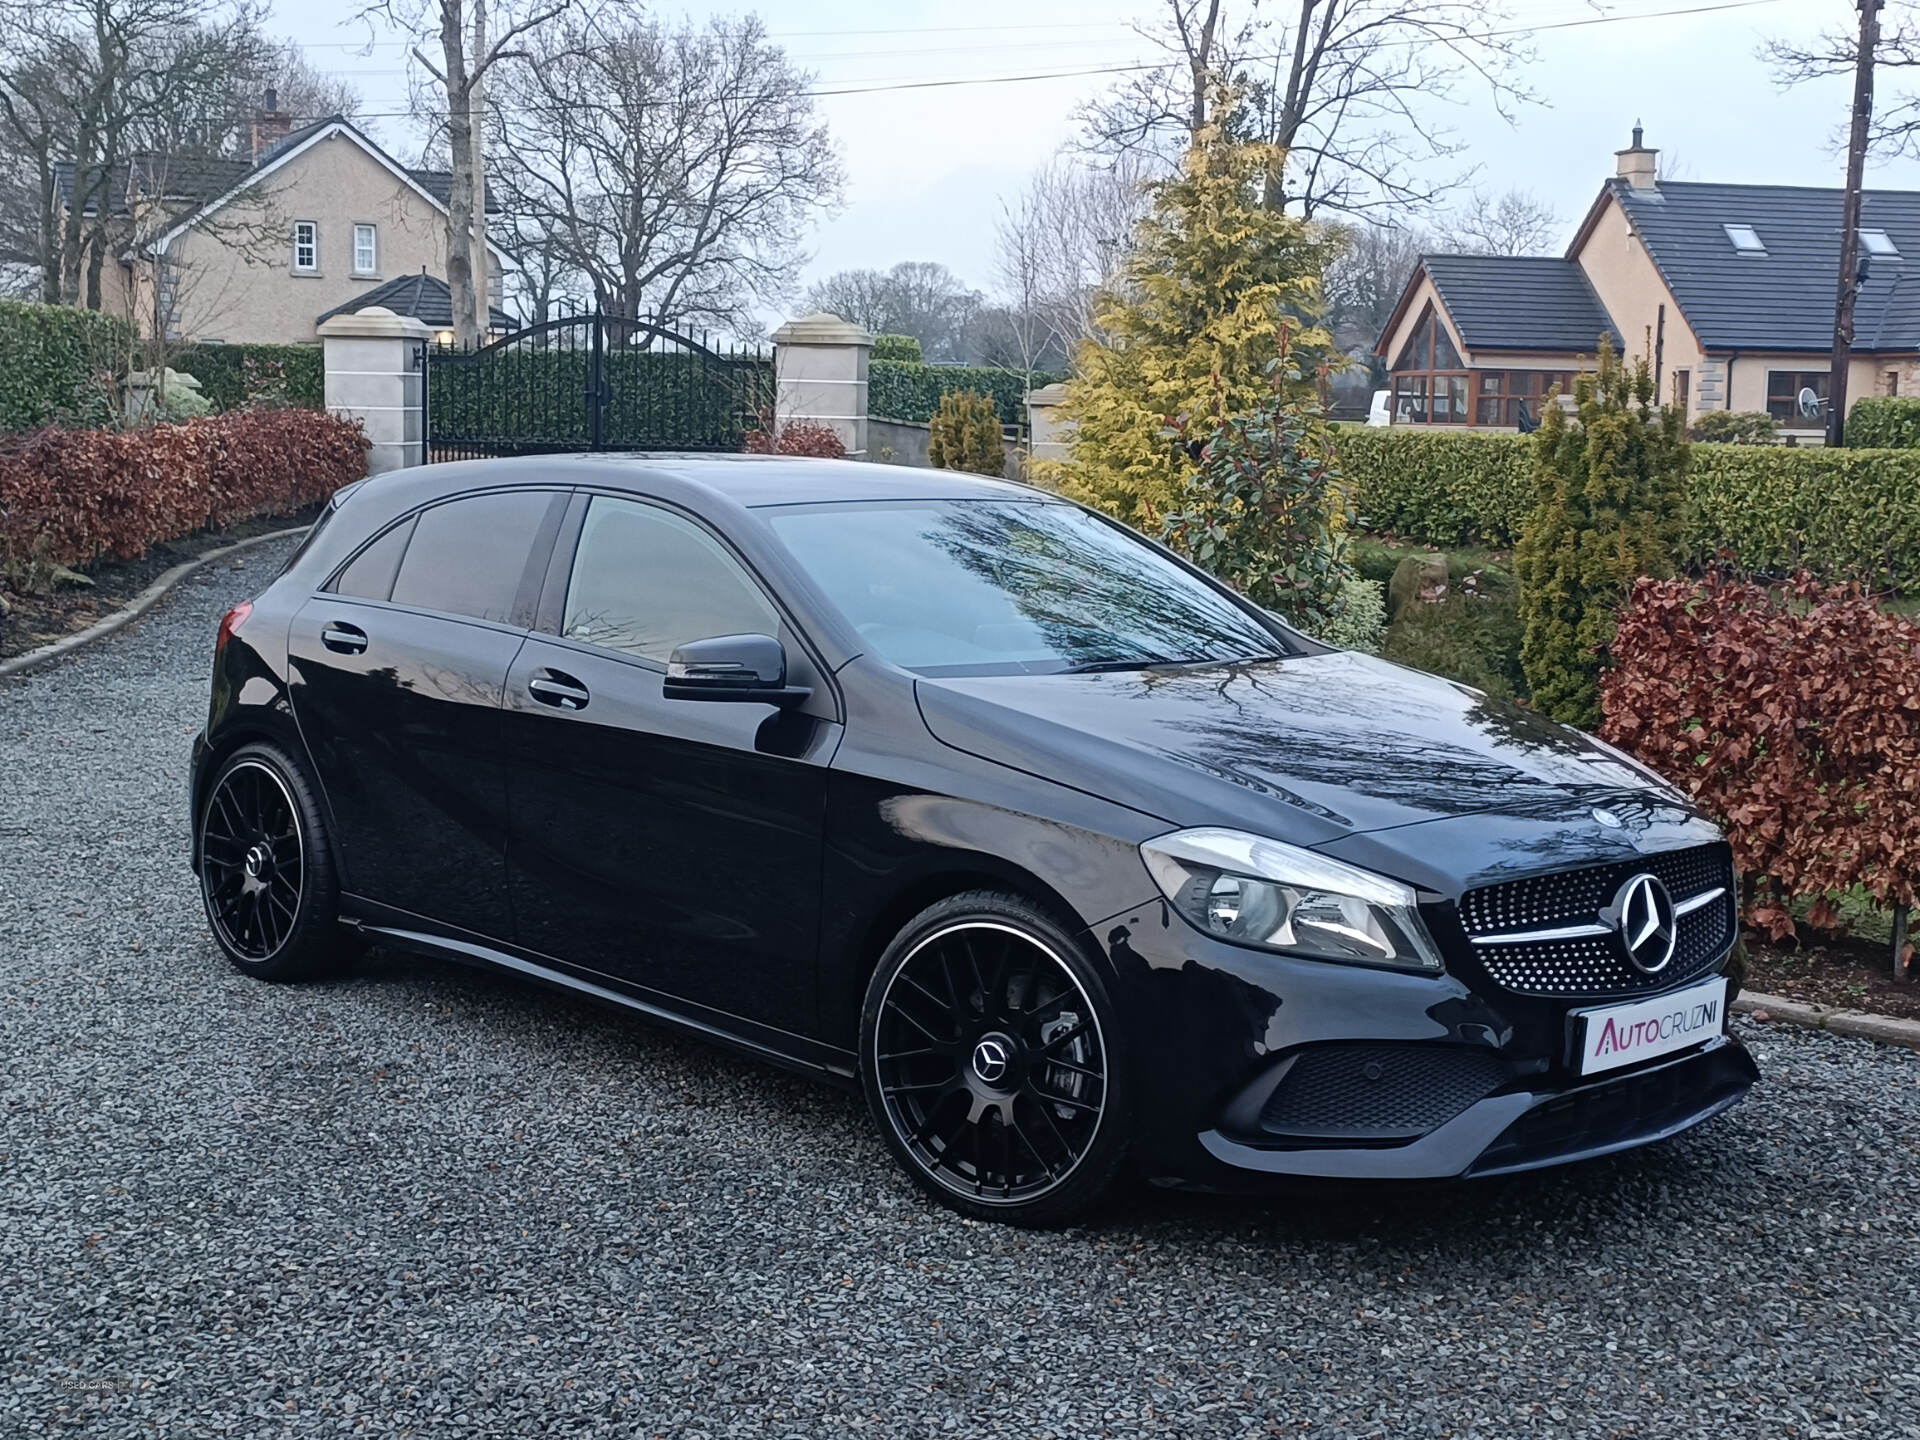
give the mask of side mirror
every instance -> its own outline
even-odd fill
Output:
[[[679,646],[670,655],[663,690],[664,698],[770,704],[785,707],[797,704],[811,695],[809,687],[787,685],[785,652],[778,639],[757,633],[708,638]]]

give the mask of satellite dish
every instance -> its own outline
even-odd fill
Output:
[[[1797,394],[1797,404],[1800,415],[1806,418],[1818,418],[1821,408],[1821,400],[1812,387],[1802,387]]]

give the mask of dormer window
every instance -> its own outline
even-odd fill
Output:
[[[1871,229],[1863,228],[1858,232],[1861,248],[1870,255],[1897,257],[1900,253],[1888,233],[1883,229]]]
[[[1736,251],[1743,255],[1766,255],[1766,249],[1756,229],[1752,225],[1738,224],[1724,224],[1723,229]]]

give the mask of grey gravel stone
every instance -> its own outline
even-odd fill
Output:
[[[310,987],[269,987],[233,974],[206,939],[184,858],[183,788],[218,613],[266,582],[283,546],[212,569],[115,638],[0,690],[0,1435],[205,1436],[991,1436],[1920,1437],[1920,1056],[1829,1034],[1743,1025],[1768,1082],[1731,1114],[1667,1146],[1547,1176],[1465,1188],[1384,1192],[1317,1190],[1262,1204],[1130,1191],[1091,1225],[1035,1235],[962,1220],[923,1204],[887,1160],[856,1099],[513,980],[376,952],[350,980]]]

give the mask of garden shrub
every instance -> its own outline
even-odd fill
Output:
[[[930,426],[929,463],[932,467],[993,476],[1004,475],[1006,460],[1001,423],[991,398],[967,390],[944,395]]]
[[[1320,625],[1315,637],[1324,643],[1338,648],[1374,653],[1380,649],[1387,627],[1385,592],[1382,583],[1356,574],[1348,576],[1341,588],[1339,609]]]
[[[819,458],[844,458],[846,450],[837,432],[828,425],[804,422],[789,422],[778,430],[776,439],[764,428],[747,431],[742,448],[746,453],[767,454]]]
[[[1344,553],[1344,531],[1352,526],[1346,491],[1332,457],[1331,428],[1310,388],[1303,392],[1282,359],[1274,363],[1268,395],[1248,412],[1231,413],[1225,387],[1217,388],[1211,429],[1197,433],[1183,425],[1182,435],[1201,446],[1195,470],[1185,479],[1174,509],[1164,517],[1163,540],[1189,559],[1308,634],[1318,634],[1343,613],[1343,593],[1354,572]]]
[[[1022,428],[1026,425],[1025,398],[1029,388],[1026,372],[999,368],[932,365],[876,358],[869,365],[869,413],[875,417],[929,424],[946,394],[967,391],[991,397],[1003,426]],[[1035,371],[1031,388],[1038,389],[1062,377],[1052,373]]]
[[[99,425],[117,420],[118,391],[135,344],[131,328],[122,320],[92,310],[24,301],[0,301],[0,431],[21,433],[49,423]]]
[[[324,409],[324,377],[323,346],[314,344],[200,344],[187,346],[171,361],[176,368],[186,371],[201,382],[201,395],[218,412],[253,406],[291,406]]]
[[[1741,445],[1770,445],[1778,442],[1780,423],[1765,412],[1708,411],[1701,414],[1690,432],[1690,438],[1705,443],[1719,443]]]
[[[366,442],[359,425],[321,412],[291,409],[240,412],[136,430],[44,429],[0,448],[0,567],[16,576],[24,565],[84,566],[105,555],[135,559],[156,543],[257,515],[288,513],[324,498],[366,473]]]
[[[903,362],[917,364],[922,362],[924,357],[921,343],[915,336],[883,333],[874,336],[870,359],[875,360]]]
[[[1506,576],[1490,571],[1472,571],[1451,582],[1439,600],[1417,601],[1404,607],[1389,624],[1378,653],[1384,658],[1457,681],[1502,699],[1525,696],[1526,686],[1519,659],[1523,631],[1517,586]]]
[[[1865,397],[1855,402],[1848,414],[1844,432],[1844,442],[1847,448],[1920,448],[1920,397]]]
[[[1747,877],[1772,877],[1767,894],[1750,894],[1746,918],[1778,939],[1794,933],[1791,902],[1812,899],[1811,924],[1832,925],[1831,897],[1858,884],[1882,905],[1912,906],[1920,883],[1920,675],[1920,622],[1887,613],[1858,584],[1824,586],[1805,573],[1774,588],[1714,573],[1702,582],[1641,580],[1621,615],[1612,647],[1613,666],[1602,682],[1603,734],[1663,774],[1727,827],[1737,869]]]
[[[1498,546],[1512,545],[1535,501],[1532,446],[1528,437],[1410,426],[1341,428],[1336,443],[1343,471],[1356,486],[1356,504],[1363,526],[1416,537],[1443,547],[1477,541]]]
[[[1535,436],[1537,500],[1514,556],[1525,628],[1520,655],[1532,705],[1557,720],[1590,728],[1599,721],[1597,681],[1604,654],[1613,637],[1615,614],[1639,576],[1670,576],[1680,535],[1688,452],[1677,407],[1655,407],[1651,369],[1644,357],[1627,369],[1603,335],[1595,372],[1576,379],[1577,419],[1550,405]]]

